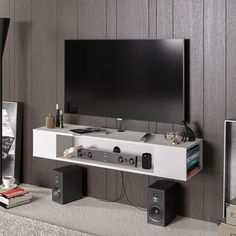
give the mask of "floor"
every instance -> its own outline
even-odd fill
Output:
[[[6,212],[0,211],[0,236],[93,236],[95,235],[88,234],[81,232],[54,225],[24,217],[13,214]]]
[[[6,212],[49,223],[49,224],[61,226],[69,229],[81,231],[85,233],[96,235],[123,236],[133,235],[138,236],[159,236],[213,236],[217,235],[217,228],[216,224],[183,217],[178,217],[168,226],[164,228],[149,224],[146,223],[147,219],[146,212],[135,208],[131,206],[117,203],[106,202],[88,197],[82,199],[65,205],[61,205],[51,201],[51,190],[49,189],[28,185],[21,185],[33,193],[33,201],[28,204],[7,210],[0,207],[0,211]]]

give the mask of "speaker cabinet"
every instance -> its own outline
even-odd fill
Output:
[[[177,185],[175,182],[167,180],[159,180],[153,184],[148,187],[147,193],[148,205],[147,218],[147,222],[153,224],[161,226],[165,226],[169,224],[176,216],[176,197],[177,197],[176,193]]]
[[[142,168],[145,169],[151,169],[152,167],[152,155],[149,153],[143,153],[142,156]]]
[[[82,198],[83,192],[83,168],[79,166],[75,165],[70,165],[64,167],[58,168],[53,170],[52,191],[52,200],[58,203],[63,204],[71,202]]]

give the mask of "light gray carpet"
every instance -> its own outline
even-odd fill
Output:
[[[94,235],[115,236],[127,236],[131,235],[140,236],[207,236],[213,236],[217,235],[217,231],[216,224],[183,217],[178,217],[175,221],[165,228],[149,224],[147,224],[146,213],[131,206],[117,203],[111,203],[100,201],[96,199],[88,197],[78,201],[63,205],[61,205],[51,201],[51,190],[30,185],[22,185],[33,193],[33,201],[28,204],[7,210],[0,207],[0,211],[11,213],[51,224]]]
[[[35,235],[40,236],[62,236],[66,235],[75,236],[91,236],[91,235],[72,230],[57,226],[42,222],[34,220],[28,218],[15,215],[5,212],[0,211],[0,235],[3,236],[31,236]]]

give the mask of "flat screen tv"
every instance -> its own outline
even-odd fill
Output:
[[[163,40],[65,40],[65,113],[72,113],[95,116],[99,116],[119,118],[162,122],[169,123],[178,123],[186,119],[186,63],[187,59],[185,50],[187,41],[183,39],[167,39]]]

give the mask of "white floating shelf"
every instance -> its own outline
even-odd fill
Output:
[[[140,139],[145,133],[132,131],[118,132],[113,129],[107,129],[107,132],[99,132],[80,135],[76,135],[70,132],[71,129],[83,128],[86,126],[70,125],[65,125],[65,128],[61,129],[60,128],[48,129],[44,127],[37,128],[33,130],[33,156],[43,158],[54,160],[61,161],[83,165],[117,170],[134,173],[160,177],[179,180],[186,181],[202,170],[202,139],[197,139],[193,142],[187,142],[176,145],[172,145],[161,134],[154,134],[152,138],[146,143],[139,141]],[[121,154],[128,154],[142,156],[143,153],[152,153],[152,168],[148,170],[144,169],[140,166],[136,168],[131,166],[127,166],[120,164],[114,164],[110,163],[78,158],[64,158],[63,155],[64,150],[71,147],[75,147],[81,145],[85,148],[90,149],[90,148],[112,153],[114,147],[117,146],[121,149]],[[188,160],[195,155],[198,155],[200,165],[189,174],[187,171]],[[200,150],[189,158],[190,149],[196,147]]]

